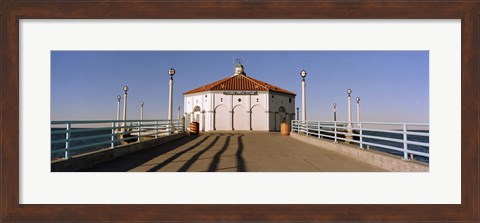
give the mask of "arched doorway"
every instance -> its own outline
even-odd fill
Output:
[[[267,113],[265,113],[265,109],[260,105],[256,105],[252,107],[251,112],[252,117],[251,120],[252,130],[268,130],[267,121]]]
[[[280,106],[278,110],[279,111],[275,113],[275,131],[280,131],[280,127],[281,123],[285,120],[286,122],[286,111],[284,107],[282,106]]]
[[[199,106],[195,106],[193,110],[192,115],[191,121],[194,122],[198,122],[201,127],[202,122],[201,124],[201,108]]]
[[[224,105],[220,105],[215,108],[214,119],[214,130],[231,130],[229,124],[232,121],[230,120],[229,119],[228,110],[226,106]]]
[[[249,121],[249,117],[246,108],[242,105],[238,105],[234,107],[233,112],[233,129],[236,130],[250,130]]]
[[[193,110],[192,117],[192,122],[200,122],[200,118],[201,108],[199,106],[195,106]]]

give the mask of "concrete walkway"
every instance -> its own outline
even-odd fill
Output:
[[[311,145],[294,139],[289,136],[284,136],[279,133],[265,132],[238,132],[219,132],[205,133],[198,136],[189,136],[166,144],[160,147],[143,151],[109,162],[101,164],[83,171],[106,172],[123,172],[127,171],[148,172],[175,172],[179,171],[200,172],[214,172],[218,171],[231,172],[350,172],[378,172],[386,170],[353,159],[349,157]]]

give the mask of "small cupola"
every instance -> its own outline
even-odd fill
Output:
[[[239,75],[246,75],[246,73],[244,71],[244,66],[240,63],[238,63],[235,68],[235,71],[234,76]]]

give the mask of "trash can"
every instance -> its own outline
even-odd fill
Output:
[[[285,122],[282,122],[281,125],[281,134],[284,135],[289,135],[290,131],[290,127],[289,123]]]
[[[197,122],[191,122],[190,125],[190,134],[194,135],[198,135],[199,133],[199,123]]]

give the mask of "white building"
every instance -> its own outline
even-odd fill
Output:
[[[281,122],[284,121],[288,122],[295,118],[295,93],[256,79],[245,74],[243,65],[237,64],[234,75],[197,88],[184,93],[184,105],[187,124],[194,121],[199,122],[200,131],[225,130],[244,130],[279,131]]]

